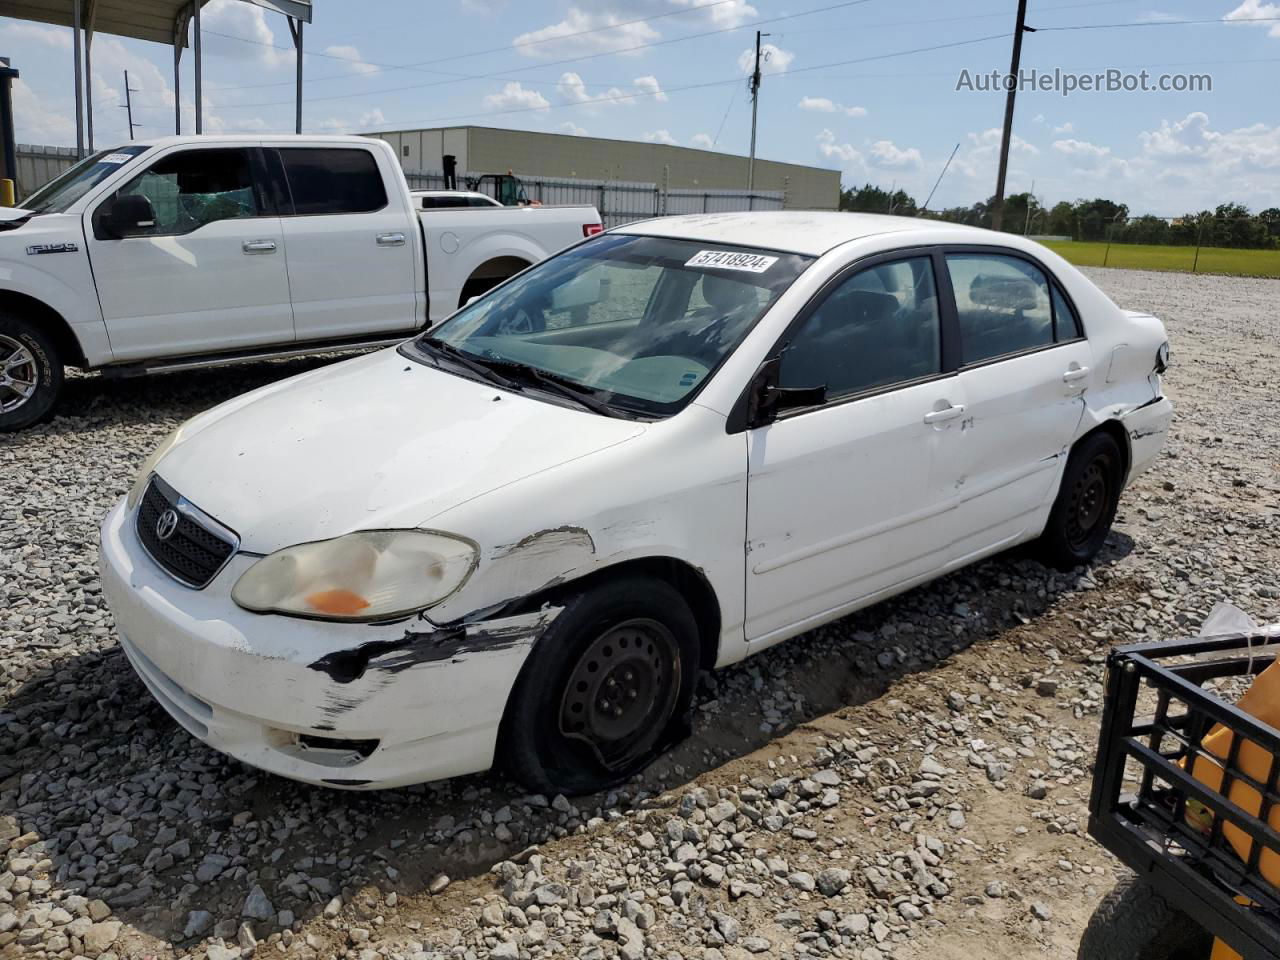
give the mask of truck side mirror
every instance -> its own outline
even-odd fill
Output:
[[[108,236],[118,239],[138,235],[154,227],[156,222],[156,217],[152,203],[147,197],[137,194],[123,194],[115,198],[106,214],[103,225]]]

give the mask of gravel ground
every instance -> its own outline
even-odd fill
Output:
[[[1179,412],[1164,458],[1127,493],[1106,552],[1089,571],[1058,575],[1017,554],[1000,557],[814,632],[710,678],[702,687],[696,735],[625,790],[583,800],[530,796],[494,775],[371,795],[331,792],[278,780],[228,760],[191,739],[151,701],[117,649],[96,574],[96,525],[152,446],[179,421],[217,402],[320,361],[291,362],[116,383],[76,377],[62,417],[32,432],[0,439],[0,808],[0,957],[246,957],[252,956],[530,960],[553,956],[737,960],[744,957],[957,958],[984,955],[1070,957],[1095,902],[1113,882],[1117,864],[1082,835],[1105,652],[1113,643],[1190,634],[1217,600],[1230,600],[1261,621],[1280,620],[1277,457],[1280,439],[1272,392],[1280,376],[1279,281],[1096,270],[1093,275],[1122,305],[1151,310],[1167,320],[1175,358],[1167,382]]]

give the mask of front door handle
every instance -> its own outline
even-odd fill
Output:
[[[380,234],[376,236],[376,243],[380,246],[402,246],[407,241],[404,233],[397,232],[391,233]]]
[[[951,420],[962,416],[965,410],[965,405],[954,405],[940,410],[935,410],[925,414],[923,419],[925,424],[934,424]]]
[[[1070,383],[1080,380],[1088,376],[1090,369],[1089,367],[1074,367],[1066,371],[1062,376],[1063,382]]]
[[[247,255],[271,253],[275,251],[277,246],[276,241],[269,239],[261,239],[259,240],[251,240],[242,242],[242,251]]]

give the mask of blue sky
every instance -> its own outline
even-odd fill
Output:
[[[751,113],[745,83],[756,28],[771,34],[760,108],[759,156],[841,169],[844,182],[903,187],[922,201],[956,143],[961,147],[931,206],[968,204],[992,193],[1004,94],[955,89],[962,70],[975,74],[1007,69],[1015,0],[857,0],[454,0],[429,4],[407,0],[316,0],[315,22],[307,28],[305,129],[314,132],[357,132],[469,123],[672,143],[746,153]],[[1044,202],[1102,195],[1129,204],[1131,211],[1172,215],[1234,199],[1258,209],[1280,203],[1280,4],[1259,0],[1030,0],[1023,69],[1211,74],[1212,92],[1020,92],[1008,191],[1031,190]],[[292,131],[293,55],[285,19],[239,0],[213,0],[204,17],[205,132]],[[22,73],[14,98],[19,142],[74,143],[70,30],[0,18],[0,49]],[[95,39],[93,87],[99,148],[126,136],[122,72],[129,69],[140,139],[173,132],[171,48],[103,36]],[[184,55],[182,94],[190,132],[191,56]],[[1140,24],[1060,31],[1058,26]],[[1171,20],[1215,20],[1188,26]]]

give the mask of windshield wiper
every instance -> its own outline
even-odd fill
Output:
[[[446,341],[432,337],[421,339],[420,343],[430,346],[450,360],[493,383],[516,392],[523,391],[523,386],[498,372],[484,359],[468,353]]]
[[[570,378],[515,361],[490,355],[479,355],[480,362],[517,374],[542,388],[574,402],[587,409],[606,416],[617,417],[624,414],[616,407],[596,397],[594,388],[578,383]]]

